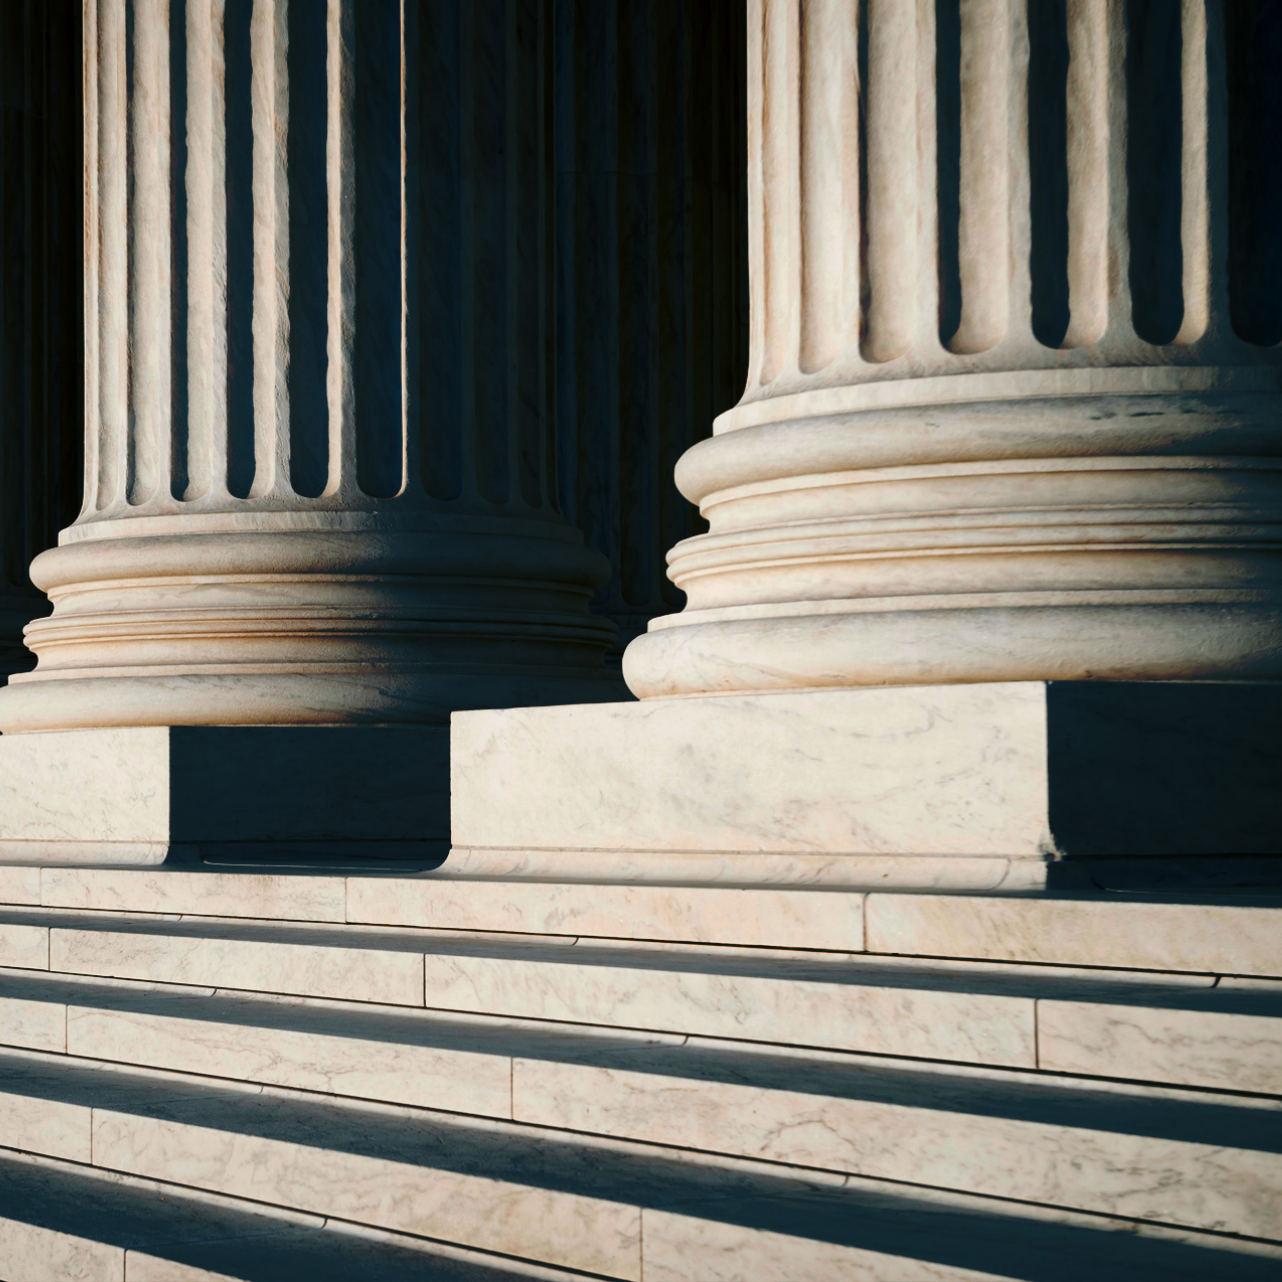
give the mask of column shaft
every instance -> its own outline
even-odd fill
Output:
[[[455,707],[602,699],[617,692],[601,662],[615,629],[587,609],[608,568],[560,513],[556,499],[551,4],[540,0],[447,0],[422,5],[376,0],[89,0],[86,6],[86,483],[81,516],[31,568],[55,610],[27,631],[40,663],[0,697],[0,725],[6,732],[102,725],[443,721]]]
[[[670,573],[690,601],[629,647],[624,674],[640,696],[738,690],[1041,679],[1274,679],[1282,675],[1282,490],[1277,306],[1282,235],[1275,190],[1260,180],[1263,138],[1278,109],[1278,82],[1257,66],[1277,18],[1270,6],[1010,0],[751,1],[748,16],[752,355],[746,395],[677,466],[678,485],[710,521],[710,531],[676,545]]]
[[[612,565],[611,579],[595,596],[592,607],[620,627],[619,650],[655,616],[679,609],[685,598],[663,573],[666,548],[702,528],[697,515],[677,494],[669,478],[680,454],[710,433],[712,422],[742,391],[747,356],[744,138],[744,12],[741,0],[558,0],[556,8],[557,359],[558,485],[565,513]]]

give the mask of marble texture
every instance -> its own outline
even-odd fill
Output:
[[[422,955],[412,952],[297,942],[282,939],[270,942],[249,938],[59,928],[51,931],[50,968],[65,973],[110,976],[159,982],[262,991],[417,1006],[422,1006]]]
[[[1093,1111],[1090,1095],[1065,1083],[1058,1109],[1051,1091],[1040,1100],[1024,1081],[1006,1087],[1018,1102],[1001,1116],[1001,1082],[966,1084],[920,1076],[897,1090],[892,1076],[879,1084],[871,1073],[861,1096],[858,1069],[850,1074],[845,1097],[782,1088],[787,1070],[779,1064],[781,1088],[753,1086],[693,1074],[685,1078],[654,1072],[519,1059],[513,1065],[513,1116],[528,1123],[705,1150],[898,1182],[1258,1237],[1275,1236],[1282,1195],[1282,1115],[1275,1110],[1243,1109],[1233,1123],[1205,1097],[1189,1101],[1189,1112],[1210,1111],[1213,1144],[1171,1134],[1177,1109],[1135,1092],[1127,1103],[1099,1094]],[[1128,1133],[1127,1117],[1140,1133]]]
[[[0,992],[0,1039],[5,1045],[56,1053],[67,1051],[67,1029],[68,1011],[64,1004],[51,1000],[34,1000],[13,996]]]
[[[506,931],[535,934],[575,935],[790,948],[818,948],[843,952],[860,951],[863,945],[862,894],[837,891],[610,884],[457,879],[432,876],[415,879],[355,877],[347,878],[347,917],[348,921],[452,930]]]
[[[9,922],[0,922],[0,965],[26,969],[49,970],[49,932],[47,926]]]
[[[1045,689],[1036,683],[811,693],[475,712],[457,715],[452,722],[453,842],[459,848],[511,848],[799,853],[814,854],[1042,856],[1047,835]]]
[[[511,1062],[508,1056],[359,1035],[355,1026],[344,1030],[335,1018],[330,1034],[289,1027],[287,1011],[275,1025],[170,1017],[147,1010],[105,1009],[73,1004],[65,1009],[67,1052],[84,1058],[149,1065],[175,1071],[199,1073],[337,1095],[374,1099],[485,1116],[511,1117]],[[0,999],[1,1038],[8,1042],[8,1008]]]
[[[1273,740],[1282,694],[1276,686],[1246,683],[1018,682],[746,694],[458,714],[451,725],[453,846],[446,873],[559,879],[769,882],[897,888],[1019,891],[1123,883],[1130,889],[1272,885],[1282,879]]]
[[[60,1099],[12,1092],[5,1082],[0,1088],[0,1147],[39,1154],[85,1164],[92,1162],[91,1109],[83,1104]]]
[[[826,982],[813,978],[706,972],[655,965],[626,966],[594,963],[513,964],[512,960],[479,956],[429,954],[425,959],[425,1004],[431,1008],[745,1039],[1023,1067],[1035,1065],[1033,999],[982,993],[880,985],[872,974],[857,982]]]
[[[1183,1011],[1152,1007],[1043,1000],[1038,1002],[1038,1063],[1046,1071],[1093,1074],[1214,1089],[1282,1094],[1282,994],[1270,994],[1276,1004],[1271,1014],[1223,1013],[1212,1010]]]
[[[1259,901],[1156,902],[1136,897],[1007,897],[871,894],[865,908],[868,951],[874,953],[955,957],[1035,963],[1268,976],[1282,975],[1282,934],[1278,929],[1278,907]]]
[[[39,871],[39,904],[50,908],[325,922],[343,922],[345,909],[345,881],[342,877],[318,875],[272,875],[252,871],[222,872],[209,871],[98,869],[54,867]]]
[[[76,1282],[126,1282],[125,1260],[126,1252],[121,1247],[0,1216],[0,1276],[19,1282],[23,1279]],[[163,1282],[182,1282],[178,1275],[170,1274]],[[152,1273],[157,1282],[162,1282],[161,1273]],[[130,1282],[136,1282],[131,1271]]]
[[[438,862],[448,838],[448,797],[444,789],[446,731],[435,726],[178,726],[110,727],[0,736],[0,860],[49,864],[157,864],[198,854],[215,859],[286,863],[335,855]]]
[[[532,1256],[548,1263],[640,1282],[640,1214],[636,1208],[579,1194],[556,1191],[439,1167],[434,1169],[366,1154],[242,1133],[236,1134],[172,1120],[96,1109],[94,1120],[94,1151],[96,1163],[138,1175],[166,1178],[231,1195],[307,1210],[321,1209],[333,1216],[507,1254]]]
[[[0,903],[12,905],[36,905],[40,904],[41,886],[41,870],[36,867],[26,867],[0,864]]]

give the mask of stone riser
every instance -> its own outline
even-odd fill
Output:
[[[0,963],[14,968],[423,1008],[997,1066],[1165,1082],[1177,1085],[1269,1092],[1281,1089],[1277,1035],[1269,1021],[1282,1001],[1275,989],[1237,989],[1210,976],[1159,977],[1117,972],[995,966],[981,963],[911,964],[880,958],[816,961],[768,952],[625,947],[557,939],[543,940],[221,922],[176,922],[37,912],[0,915]]]
[[[456,931],[472,930],[807,949],[1228,975],[1282,976],[1282,936],[1268,900],[1214,900],[1199,903],[1094,895],[1045,897],[872,893],[774,887],[678,886],[456,879],[438,874],[415,878],[23,867],[0,865],[0,904],[64,909],[323,923],[389,925]]]
[[[402,1104],[922,1185],[1269,1237],[1273,1210],[1282,1196],[1282,1156],[1250,1150],[1259,1126],[1276,1126],[1276,1114],[1253,1102],[1213,1095],[1175,1095],[1020,1074],[928,1073],[912,1063],[830,1058],[828,1062],[746,1053],[742,1048],[462,1024],[377,1012],[290,1008],[284,1004],[147,992],[114,986],[68,992],[74,986],[0,978],[0,1044],[75,1057]],[[1128,1134],[1131,1108],[1147,1119],[1144,1137]],[[1135,1170],[1146,1171],[1145,1187],[1136,1189]],[[1246,1148],[1231,1147],[1234,1127]],[[1216,1145],[1198,1141],[1214,1128]]]
[[[1107,1278],[1144,1263],[1170,1277],[1214,1276],[1221,1239],[1184,1231],[1177,1237],[1131,1222],[1134,1239],[1098,1232],[1123,1222],[862,1181],[782,1172],[750,1163],[715,1163],[684,1150],[618,1145],[606,1149],[556,1133],[365,1105],[353,1108],[297,1094],[224,1088],[205,1079],[136,1075],[32,1057],[0,1056],[0,1123],[11,1146],[139,1178],[177,1181],[208,1193],[263,1202],[293,1210],[640,1282],[717,1277],[716,1253],[729,1248],[739,1253],[738,1276],[893,1278],[1049,1277],[1055,1250],[1071,1244],[1077,1262],[1093,1261]],[[1239,1276],[1251,1277],[1256,1259],[1234,1252]]]
[[[241,876],[48,869],[7,881],[29,899],[0,918],[0,1060],[0,1145],[107,1170],[364,1226],[372,1230],[644,1282],[1015,1277],[1242,1277],[1278,1263],[1249,1240],[1275,1236],[1282,1172],[1275,1103],[1216,1091],[1282,1093],[1282,1001],[1267,903],[1218,903],[1210,932],[1204,906],[1103,898],[1019,899],[708,888],[561,886],[423,878]],[[796,928],[795,900],[830,901],[878,952],[711,945],[730,914],[766,939]],[[1072,947],[1085,931],[1116,968],[1082,967]],[[888,956],[889,930],[918,955]],[[1022,960],[981,960],[994,942]],[[1115,969],[1160,959],[1161,970]]]

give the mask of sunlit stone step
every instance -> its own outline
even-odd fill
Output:
[[[264,1215],[260,1206],[203,1200],[173,1186],[130,1181],[91,1168],[36,1162],[0,1155],[0,1276],[19,1282],[77,1279],[89,1282],[220,1282],[228,1278],[259,1282],[421,1282],[502,1282],[519,1277],[561,1277],[565,1275],[506,1261],[484,1260],[429,1243],[389,1242],[343,1230],[313,1217]]]
[[[479,1122],[367,1105],[357,1108],[310,1098],[215,1087],[204,1081],[132,1074],[36,1057],[0,1056],[0,1144],[146,1179],[154,1179],[389,1231],[637,1282],[716,1277],[727,1244],[737,1252],[740,1277],[1067,1278],[1063,1260],[1097,1278],[1264,1278],[1277,1259],[1239,1252],[1231,1240],[1186,1232],[1181,1242],[1124,1221],[1057,1213],[979,1198],[942,1197],[873,1182],[803,1179],[750,1164],[707,1163],[680,1149],[605,1147],[539,1128]]]
[[[314,1006],[90,985],[11,975],[0,977],[0,1043],[72,1056],[399,1103],[885,1179],[1264,1237],[1275,1236],[1282,1197],[1282,1113],[1278,1105],[1236,1097],[1166,1092],[1034,1075],[945,1069],[862,1057],[788,1055],[724,1045],[588,1035],[567,1030],[370,1009]]]
[[[1275,987],[1212,989],[1209,976],[1161,983],[1131,972],[863,958],[655,946],[623,946],[536,938],[201,920],[187,921],[44,911],[0,915],[0,963],[33,970],[363,1002],[970,1063],[1142,1079],[1150,1067],[1161,1082],[1255,1091],[1279,1089],[1278,1025],[1282,996]]]
[[[223,917],[337,924],[345,922],[438,929],[797,948],[1201,973],[1282,977],[1282,901],[1264,897],[1091,894],[1009,895],[862,892],[818,887],[657,885],[456,877],[441,873],[405,876],[166,869],[0,868],[0,903],[57,909]]]

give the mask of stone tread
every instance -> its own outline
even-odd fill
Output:
[[[0,1044],[79,1057],[518,1121],[635,1141],[663,1143],[856,1175],[968,1190],[994,1196],[1269,1237],[1282,1217],[1282,1106],[1233,1096],[1150,1091],[1033,1074],[956,1072],[872,1059],[816,1058],[704,1043],[588,1035],[571,1030],[362,1007],[320,1007],[239,997],[145,990],[9,972],[0,976]],[[979,1148],[989,1155],[982,1165],[967,1160]]]
[[[0,1056],[0,1109],[27,1133],[18,1147],[147,1179],[163,1179],[227,1196],[244,1198],[611,1277],[708,1277],[706,1250],[724,1250],[727,1240],[750,1252],[783,1243],[797,1262],[817,1253],[840,1263],[832,1277],[864,1277],[854,1269],[883,1261],[873,1276],[907,1278],[1135,1279],[1275,1278],[1279,1260],[1220,1237],[1109,1232],[1107,1221],[1031,1219],[985,1199],[932,1199],[915,1190],[848,1181],[843,1185],[766,1173],[758,1169],[700,1164],[680,1150],[605,1148],[546,1131],[212,1086],[28,1056]]]
[[[13,1282],[68,1278],[107,1282],[217,1282],[226,1278],[251,1282],[415,1282],[494,1282],[546,1274],[503,1261],[487,1262],[455,1258],[429,1243],[402,1244],[376,1240],[297,1217],[300,1223],[260,1213],[250,1204],[221,1204],[188,1196],[171,1186],[128,1183],[92,1168],[39,1164],[0,1155],[0,1276]]]
[[[1282,976],[1282,934],[1273,923],[1282,899],[1266,896],[1057,893],[1030,895],[865,892],[804,887],[668,886],[455,878],[443,873],[403,876],[168,869],[164,870],[0,867],[0,903],[77,910],[143,912],[549,934],[858,951],[905,956],[933,956],[1222,974]]]
[[[164,919],[14,910],[0,914],[0,965],[50,972],[273,993],[752,1041],[1259,1092],[1282,1092],[1282,1056],[1278,1054],[1282,989],[1213,986],[1210,977],[1185,976],[1166,983],[1136,972],[860,957],[820,958],[762,950],[699,950],[343,926],[326,927],[203,919]]]

